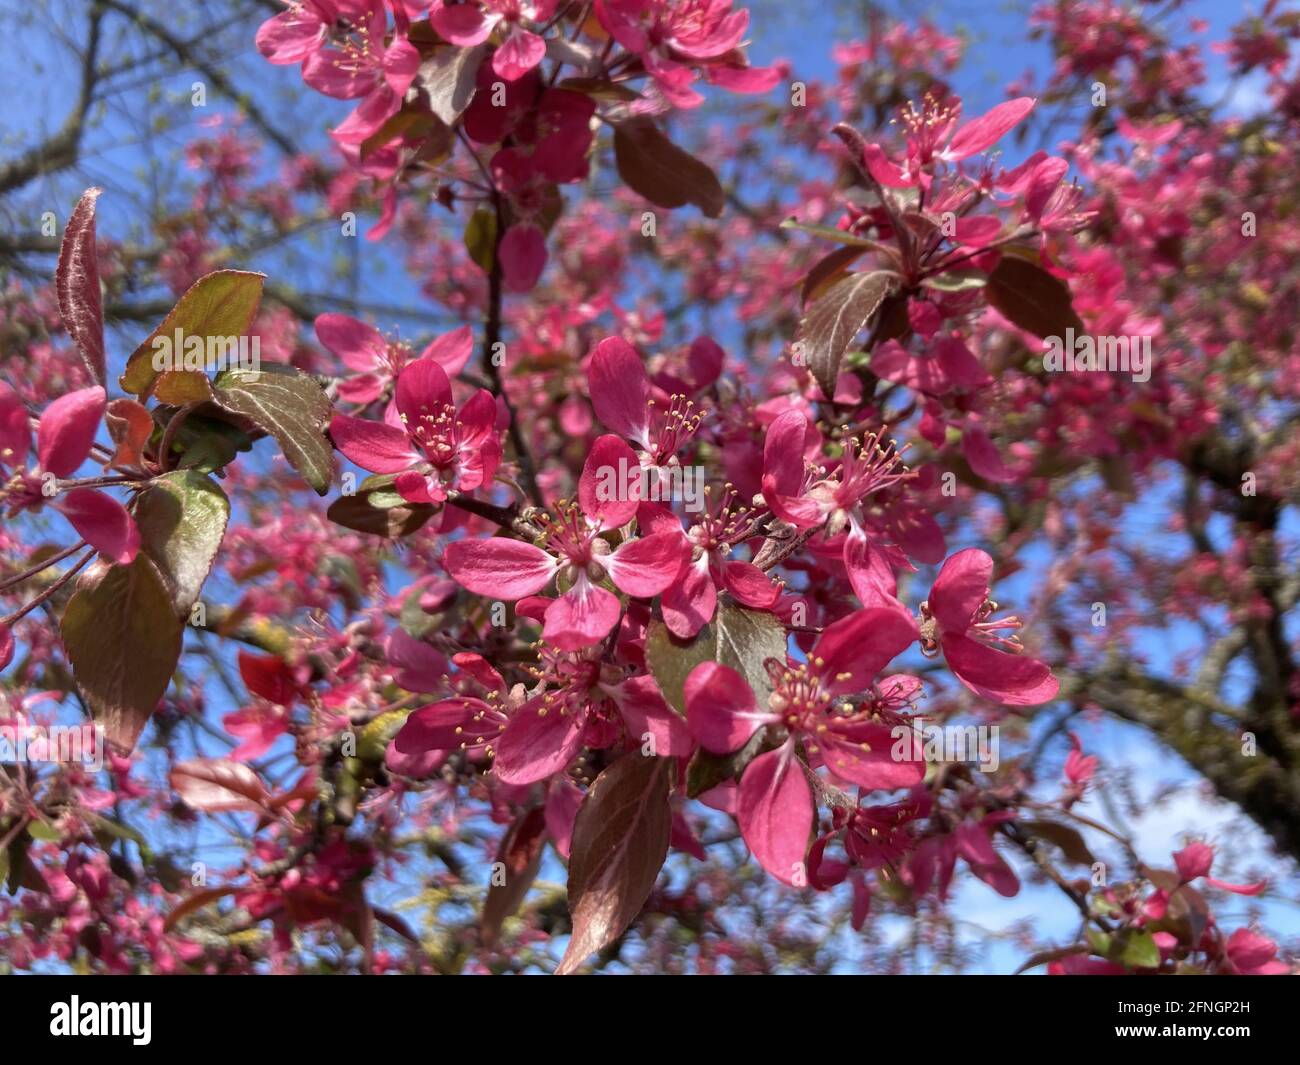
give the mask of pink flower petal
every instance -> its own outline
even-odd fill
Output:
[[[440,36],[452,44],[467,47],[479,44],[486,40],[499,19],[489,15],[476,3],[450,5],[440,1],[430,10],[430,21]]]
[[[603,561],[613,583],[627,595],[648,599],[662,592],[673,582],[690,552],[687,542],[680,534],[668,532],[626,541]]]
[[[612,434],[606,434],[596,439],[589,453],[579,480],[579,502],[584,515],[597,523],[602,531],[625,525],[636,515],[641,489],[641,466],[635,454],[625,441]]]
[[[446,372],[438,362],[428,359],[417,359],[406,366],[398,376],[395,391],[395,403],[408,432],[413,434],[426,416],[438,417],[443,414],[444,408],[452,404],[452,390]]]
[[[359,372],[373,371],[385,364],[388,345],[382,334],[375,328],[347,315],[332,313],[318,315],[314,324],[316,335],[321,344],[333,353],[349,368]]]
[[[517,223],[509,228],[501,239],[498,249],[504,283],[507,290],[518,293],[531,291],[538,282],[547,262],[545,236],[539,227],[530,223]]]
[[[1022,120],[1035,107],[1035,99],[1024,97],[998,105],[978,118],[959,126],[947,149],[939,157],[949,161],[961,160],[985,150],[993,145]]]
[[[494,52],[492,65],[495,72],[506,81],[515,81],[536,67],[546,55],[546,42],[539,36],[516,26],[500,47]]]
[[[857,611],[827,626],[814,647],[811,657],[826,689],[834,695],[865,690],[890,661],[917,639],[919,633],[913,619],[903,611],[887,607],[874,607]]]
[[[469,591],[494,598],[510,601],[531,595],[543,589],[553,577],[558,566],[557,560],[536,545],[517,540],[497,537],[485,540],[459,540],[447,545],[442,562],[452,578]]]
[[[641,358],[631,346],[618,337],[609,337],[599,343],[591,357],[588,370],[589,392],[597,417],[607,428],[647,449],[651,446],[648,437],[648,404],[650,397],[650,384]]]
[[[952,555],[944,562],[928,596],[929,609],[939,623],[941,633],[950,632],[964,634],[970,626],[974,614],[989,595],[994,561],[987,553],[979,549],[967,548]]]
[[[74,527],[79,535],[105,558],[118,564],[128,564],[134,560],[139,550],[140,540],[139,530],[130,514],[121,503],[104,493],[93,489],[79,488],[65,493],[55,505]]]
[[[1048,702],[1055,697],[1059,689],[1059,683],[1045,664],[1028,656],[1005,653],[986,646],[964,636],[945,633],[941,642],[945,658],[952,671],[965,686],[980,696],[1009,706],[1032,706]]]
[[[511,719],[497,744],[494,771],[498,779],[507,784],[523,785],[542,780],[565,769],[581,749],[587,714],[567,712],[561,704],[548,706],[540,697],[523,705]]]
[[[420,354],[421,359],[430,358],[442,367],[449,378],[454,377],[462,371],[472,354],[474,341],[472,328],[466,325],[438,337],[431,341]]]
[[[546,613],[543,631],[543,638],[562,650],[578,650],[598,643],[613,629],[621,614],[622,607],[617,596],[593,584],[585,573],[580,573],[573,587],[550,605]]]
[[[653,678],[648,675],[639,675],[626,680],[617,691],[616,700],[632,742],[643,745],[647,736],[653,739],[655,757],[684,757],[690,754],[694,745],[686,722],[669,707]]]
[[[40,418],[37,437],[37,453],[41,470],[61,478],[67,477],[78,469],[87,457],[106,406],[105,390],[98,385],[63,395],[48,406]]]
[[[420,461],[420,455],[415,451],[405,430],[384,423],[357,418],[346,414],[334,414],[328,430],[336,448],[358,466],[371,472],[387,474],[404,472]]]
[[[739,788],[737,816],[743,838],[759,864],[778,880],[791,885],[800,877],[814,817],[814,807],[810,786],[794,753],[793,741],[789,739],[782,748],[760,755],[745,769]]]
[[[414,637],[400,627],[393,630],[384,640],[384,659],[392,669],[395,682],[407,691],[428,693],[438,690],[448,673],[448,663],[443,655],[427,643]]]
[[[6,383],[0,381],[0,467],[14,468],[23,464],[30,448],[31,436],[28,424],[28,417],[25,405],[15,390]]]
[[[683,567],[674,581],[662,592],[661,609],[665,625],[674,635],[684,639],[693,638],[712,617],[716,609],[717,591],[710,569],[707,555],[702,554],[699,559]]]
[[[688,676],[684,687],[688,729],[706,750],[716,754],[726,754],[741,748],[757,730],[766,724],[780,722],[780,715],[759,709],[749,683],[732,668],[717,662],[705,661],[696,666]]]

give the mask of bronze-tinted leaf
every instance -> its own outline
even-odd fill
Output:
[[[167,586],[178,616],[184,619],[198,598],[221,544],[230,512],[230,503],[221,488],[209,477],[194,470],[177,470],[158,478],[140,496],[134,514],[141,536],[141,547],[154,561]]]
[[[574,930],[556,975],[573,973],[587,957],[614,942],[636,918],[650,893],[667,854],[672,822],[669,796],[674,759],[645,758],[634,752],[606,767],[591,785],[575,819],[568,882],[569,906]]]
[[[671,142],[649,118],[636,118],[616,126],[614,136],[615,159],[620,177],[634,191],[656,206],[671,208],[694,204],[708,217],[717,218],[725,207],[725,195],[716,175],[710,167]]]
[[[327,517],[334,522],[352,530],[397,540],[418,530],[436,513],[436,508],[428,504],[403,502],[397,506],[382,508],[375,507],[363,495],[340,496],[327,509]]]
[[[784,663],[786,654],[786,631],[780,620],[770,613],[744,607],[725,597],[719,601],[715,617],[691,640],[682,640],[672,635],[662,622],[653,620],[647,632],[646,649],[647,665],[667,701],[680,714],[685,714],[684,686],[687,676],[701,662],[716,661],[737,671],[748,680],[761,702],[766,697],[771,685],[763,662],[770,657]]]
[[[514,821],[500,843],[487,896],[479,922],[483,944],[490,947],[496,940],[503,922],[518,909],[535,879],[542,860],[546,831],[544,807],[538,806],[523,813]],[[498,865],[503,875],[498,877]]]
[[[988,302],[1013,324],[1041,338],[1052,336],[1064,337],[1067,328],[1072,328],[1077,335],[1085,332],[1085,327],[1074,310],[1068,286],[1035,263],[1015,254],[1004,254],[989,278],[986,290]]]
[[[1056,821],[1038,820],[1027,820],[1018,822],[1021,829],[1030,835],[1054,844],[1071,863],[1082,866],[1089,867],[1096,861],[1081,834],[1073,827]]]
[[[154,340],[160,337],[173,338],[178,328],[183,338],[235,338],[245,335],[259,307],[265,275],[228,269],[211,273],[200,279],[185,292],[157,328],[136,349],[129,358],[120,382],[124,390],[138,395],[144,393],[153,385],[158,373],[153,364],[155,355]],[[176,351],[173,356],[178,359],[184,354]]]
[[[451,46],[437,48],[419,67],[417,83],[428,97],[430,109],[436,117],[449,126],[454,125],[469,104],[474,94],[478,70],[486,50],[486,44],[467,48]]]
[[[190,807],[205,812],[247,812],[260,813],[265,811],[269,794],[257,773],[247,765],[229,759],[215,758],[199,758],[178,763],[173,767],[169,776],[170,785]]]
[[[847,268],[866,251],[862,247],[847,246],[838,248],[824,256],[813,265],[805,276],[801,291],[801,305],[805,306],[820,295],[832,284],[847,274]]]
[[[805,312],[798,331],[807,365],[827,398],[833,396],[842,358],[856,337],[867,324],[896,283],[896,275],[886,270],[849,274],[834,283],[820,295]]]
[[[180,656],[184,632],[166,585],[149,555],[143,550],[130,565],[98,565],[84,576],[77,592],[69,599],[61,624],[62,637],[77,684],[106,738],[120,748],[131,750],[166,689]]]
[[[333,414],[332,405],[317,381],[289,366],[270,363],[255,371],[238,369],[222,372],[213,382],[214,394],[221,407],[245,417],[275,437],[289,463],[319,495],[326,495],[333,472],[333,451],[324,431]]]

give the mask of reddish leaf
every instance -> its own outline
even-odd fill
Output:
[[[616,164],[621,178],[634,191],[658,207],[673,208],[694,204],[708,217],[715,218],[722,214],[725,203],[725,194],[713,170],[705,164],[674,144],[647,118],[637,118],[616,126],[614,137]]]
[[[206,812],[264,812],[268,793],[256,772],[246,765],[226,759],[212,758],[201,758],[178,763],[173,768],[169,777],[170,785],[190,807]]]
[[[591,785],[575,820],[568,882],[569,904],[574,930],[556,975],[573,973],[588,956],[615,941],[639,913],[653,887],[668,850],[672,818],[668,798],[674,761],[631,754],[609,765]]]
[[[105,413],[105,423],[115,446],[115,452],[108,466],[116,468],[139,466],[143,456],[143,450],[152,434],[154,426],[153,420],[148,410],[134,399],[120,398],[108,402]]]
[[[849,274],[834,283],[817,297],[801,319],[798,332],[805,351],[806,363],[826,397],[833,396],[842,358],[855,338],[871,319],[894,286],[897,276],[885,270]]]
[[[277,655],[257,655],[241,650],[238,655],[238,666],[241,677],[250,693],[282,706],[290,706],[293,702],[297,688],[292,676],[283,660]]]
[[[1085,333],[1085,327],[1073,308],[1068,287],[1037,264],[1014,254],[1004,254],[989,278],[986,292],[989,303],[1016,326],[1042,338],[1052,336],[1065,337],[1067,328],[1073,328],[1076,334]]]
[[[480,929],[484,946],[491,946],[495,941],[504,920],[515,912],[524,899],[536,876],[541,863],[546,835],[546,822],[544,808],[539,806],[527,811],[514,821],[501,842],[496,859],[504,868],[504,880],[499,882],[495,866],[480,920]]]
[[[174,611],[167,587],[152,560],[142,552],[128,565],[97,565],[87,573],[65,608],[60,630],[77,684],[109,742],[130,751],[166,690],[180,656],[184,627]]]
[[[106,379],[106,362],[102,303],[96,250],[95,203],[102,190],[92,187],[83,194],[66,227],[56,268],[56,287],[60,313],[69,334],[75,341],[94,382],[103,386]]]
[[[234,886],[218,887],[201,889],[186,896],[168,915],[164,923],[164,931],[170,931],[186,916],[222,898],[235,893],[240,889]]]

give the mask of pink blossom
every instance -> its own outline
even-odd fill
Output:
[[[1036,705],[1052,700],[1060,687],[1046,665],[1023,654],[1017,637],[1000,635],[1004,630],[1013,632],[1023,626],[1018,618],[991,619],[997,605],[989,600],[993,561],[988,554],[977,549],[966,549],[951,556],[943,565],[926,602],[922,604],[922,647],[930,654],[941,650],[951,670],[968,689],[985,698],[1008,705]]]
[[[370,421],[343,414],[334,415],[329,430],[339,450],[361,468],[380,474],[395,474],[394,488],[407,501],[438,504],[446,501],[449,490],[469,492],[491,484],[501,457],[496,401],[489,391],[480,389],[457,409],[446,371],[433,357],[422,357],[407,365],[398,375],[393,404],[383,422]]]

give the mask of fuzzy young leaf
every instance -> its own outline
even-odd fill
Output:
[[[103,386],[106,379],[106,361],[103,314],[96,246],[95,206],[102,189],[90,188],[84,192],[67,225],[61,245],[56,271],[56,288],[60,314],[69,334],[73,338],[94,382]]]

